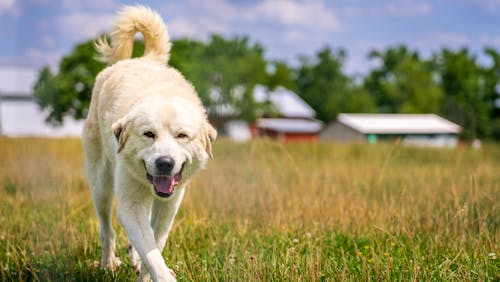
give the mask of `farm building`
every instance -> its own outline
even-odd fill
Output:
[[[254,88],[254,98],[256,102],[263,103],[269,103],[275,111],[273,117],[264,115],[256,120],[256,124],[250,125],[242,121],[234,120],[230,120],[225,123],[225,128],[226,132],[230,138],[241,141],[248,140],[253,137],[268,137],[284,141],[299,141],[316,140],[324,124],[320,121],[315,119],[315,111],[295,93],[287,89],[280,87],[270,91],[264,86],[259,85]]]
[[[254,88],[254,97],[257,102],[263,103],[268,102],[276,112],[271,116],[263,116],[254,124],[250,126],[245,122],[230,118],[234,115],[234,110],[223,105],[218,105],[216,111],[225,117],[224,127],[225,131],[232,139],[241,141],[250,139],[257,136],[266,136],[282,140],[309,140],[316,139],[323,123],[315,119],[315,111],[296,94],[280,86],[271,92],[264,87],[259,85]],[[0,85],[0,135],[16,137],[21,136],[45,136],[49,137],[72,136],[81,136],[83,125],[83,120],[76,121],[71,118],[66,118],[61,126],[55,128],[45,123],[46,112],[41,111],[33,98],[32,91],[37,75],[37,70],[33,68],[21,67],[0,66],[0,75],[3,79]]]
[[[32,95],[32,88],[35,82],[37,75],[37,69],[25,67],[0,66],[0,77],[2,77],[2,82],[0,85],[0,135],[16,137],[21,136],[45,136],[49,137],[64,136],[80,136],[82,131],[83,125],[83,121],[76,121],[70,118],[66,119],[62,126],[56,127],[48,125],[44,122],[46,114],[40,110]]]
[[[412,145],[440,147],[455,147],[458,142],[458,135],[461,130],[460,126],[437,115],[433,114],[339,114],[337,120],[327,125],[320,134],[321,139],[344,141],[352,141],[374,143],[379,139],[390,138],[401,138],[403,144]]]

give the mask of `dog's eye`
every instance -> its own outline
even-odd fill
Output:
[[[178,133],[176,136],[177,139],[183,139],[188,138],[188,135],[184,133]]]
[[[143,133],[143,137],[144,135],[145,137],[154,139],[156,136],[152,131],[147,131]]]

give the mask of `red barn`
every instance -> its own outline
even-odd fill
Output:
[[[318,137],[318,133],[322,127],[322,123],[315,120],[286,118],[261,118],[257,120],[256,127],[258,136],[265,136],[284,141],[315,141]]]
[[[284,141],[307,141],[316,140],[323,126],[322,122],[314,118],[316,113],[310,106],[295,93],[282,87],[279,87],[272,91],[260,85],[255,87],[254,92],[254,97],[257,102],[264,103],[268,102],[273,106],[277,113],[276,117],[260,117],[255,124],[257,135],[261,137],[263,136]]]
[[[256,85],[253,93],[255,102],[269,105],[270,112],[264,113],[256,120],[255,124],[248,125],[245,121],[228,118],[224,123],[224,131],[232,139],[238,141],[245,141],[253,138],[266,137],[283,141],[309,141],[318,139],[318,135],[323,127],[323,123],[315,118],[315,111],[303,100],[295,93],[283,87],[278,87],[271,91],[263,85]],[[234,110],[230,107],[226,106],[218,106],[215,110],[219,115],[228,117],[232,115]]]

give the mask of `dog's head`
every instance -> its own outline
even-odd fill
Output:
[[[147,98],[137,104],[133,110],[115,122],[112,126],[113,133],[116,138],[118,156],[126,166],[130,174],[144,182],[148,182],[156,195],[162,198],[169,198],[174,192],[177,185],[190,178],[198,169],[203,168],[207,161],[212,155],[212,142],[216,139],[217,132],[208,122],[205,112],[199,101],[181,96],[166,97],[161,95],[156,95]]]

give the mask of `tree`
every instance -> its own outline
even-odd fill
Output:
[[[365,79],[365,88],[376,97],[378,106],[381,112],[395,113],[438,113],[439,111],[443,94],[442,90],[435,79],[431,63],[420,60],[417,52],[411,51],[404,46],[400,46],[395,48],[390,48],[382,52],[375,50],[370,53],[370,58],[379,60],[381,64],[370,73]]]
[[[211,86],[210,85],[210,81],[207,79],[210,75],[212,70],[210,65],[203,62],[205,56],[204,53],[207,46],[202,42],[183,38],[173,41],[169,63],[173,67],[177,69],[186,76],[187,79],[193,83],[204,105],[209,105],[211,101],[209,94]]]
[[[192,81],[205,106],[209,109],[209,115],[215,121],[222,118],[220,110],[221,106],[227,109],[232,109],[232,115],[251,122],[256,119],[256,113],[260,106],[253,98],[253,90],[255,85],[260,84],[268,85],[271,81],[266,72],[267,63],[263,56],[263,48],[258,44],[250,44],[248,37],[235,37],[228,39],[213,34],[207,43],[185,39],[175,40],[173,46],[170,64],[180,70],[188,80]]]
[[[266,84],[272,81],[266,72],[267,63],[263,57],[263,48],[258,44],[250,44],[248,37],[236,37],[227,39],[213,34],[208,43],[185,39],[174,40],[169,64],[175,67],[193,83],[203,103],[210,109],[209,113],[212,118],[218,119],[217,105],[233,109],[234,115],[248,121],[255,121],[257,109],[261,106],[253,100],[253,89],[256,84]],[[95,77],[105,66],[94,59],[96,54],[93,47],[93,40],[78,44],[70,54],[64,57],[59,64],[59,72],[53,73],[47,66],[41,70],[34,90],[36,100],[42,109],[48,109],[47,123],[60,124],[65,116],[71,116],[76,119],[85,118],[88,108]],[[144,51],[144,45],[142,41],[135,41],[133,51],[133,57],[141,56]],[[285,66],[277,65],[280,77]]]
[[[37,81],[34,87],[34,97],[41,109],[48,110],[47,122],[54,125],[60,125],[63,121],[64,116],[70,116],[76,119],[80,119],[85,118],[89,105],[95,78],[98,73],[106,66],[95,59],[95,51],[93,45],[94,40],[90,40],[77,45],[70,54],[64,57],[59,64],[58,73],[53,73],[49,67],[44,67],[40,70]],[[140,40],[134,43],[134,49],[133,56],[138,56],[142,54],[144,50],[144,45]]]
[[[290,90],[295,91],[297,87],[296,82],[295,74],[294,70],[290,67],[284,62],[280,61],[274,61],[267,64],[267,80],[265,84],[271,89],[281,86]]]
[[[306,58],[302,58],[301,66],[298,68],[296,82],[298,93],[317,113],[317,118],[324,121],[329,121],[335,118],[339,112],[372,112],[376,109],[371,96],[361,88],[355,85],[352,79],[343,73],[342,68],[346,56],[345,51],[341,50],[333,51],[328,46],[317,53],[314,61]]]
[[[484,49],[485,54],[490,57],[491,61],[491,67],[483,67],[481,71],[484,77],[484,87],[486,103],[490,106],[491,110],[490,112],[491,124],[491,134],[494,139],[500,140],[500,104],[498,104],[500,101],[500,54],[497,50],[488,47]]]
[[[469,53],[468,49],[464,48],[457,51],[453,51],[449,49],[443,49],[439,54],[435,55],[436,66],[440,76],[441,81],[441,85],[445,93],[445,100],[441,108],[441,113],[446,117],[459,124],[463,127],[463,136],[467,138],[477,138],[489,136],[491,132],[490,121],[490,117],[492,106],[488,99],[490,95],[486,90],[484,78],[474,56]]]
[[[207,77],[211,84],[210,90],[213,94],[212,104],[226,105],[234,108],[237,116],[247,121],[252,122],[257,118],[255,114],[259,106],[255,101],[253,97],[253,89],[256,84],[264,84],[266,80],[266,62],[263,57],[263,48],[258,44],[250,45],[248,37],[235,37],[229,40],[225,39],[221,36],[213,35],[210,41],[206,46],[204,62],[212,68],[211,76]]]

